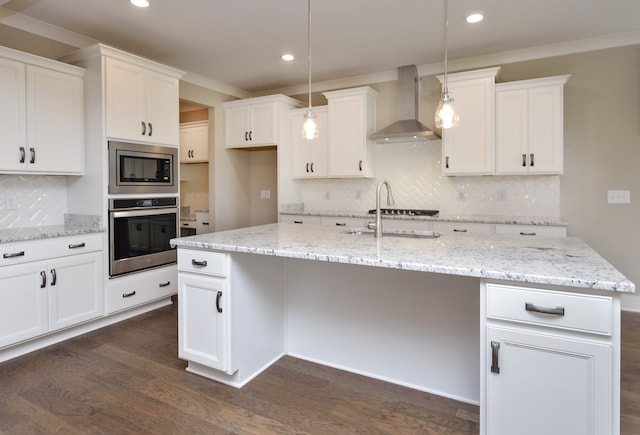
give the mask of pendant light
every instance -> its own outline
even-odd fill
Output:
[[[454,100],[448,90],[447,74],[448,50],[447,42],[448,24],[448,0],[444,0],[445,8],[444,42],[444,73],[443,90],[439,104],[436,111],[435,120],[436,128],[447,129],[457,126],[459,123],[459,115],[454,106]]]
[[[318,126],[316,120],[316,116],[312,109],[311,98],[311,0],[308,0],[308,104],[309,104],[307,113],[305,114],[301,132],[304,139],[311,140],[318,138]]]

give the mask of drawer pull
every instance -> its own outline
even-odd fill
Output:
[[[294,220],[294,222],[292,223],[297,224],[303,224],[303,221],[301,220]]]
[[[205,267],[207,266],[207,262],[206,260],[200,261],[193,259],[192,258],[192,262],[191,262],[193,266]]]
[[[469,231],[466,229],[455,229],[454,227],[453,232],[458,232],[465,233]]]
[[[536,233],[534,232],[520,232],[519,234],[523,236],[536,236]]]
[[[218,313],[222,313],[223,311],[220,305],[220,300],[222,296],[222,292],[220,291],[217,292],[216,301],[216,305],[217,311]]]
[[[160,282],[159,287],[166,287],[170,285],[170,281],[165,282],[167,283],[161,283]]]
[[[69,249],[73,249],[82,248],[86,246],[86,245],[83,241],[82,243],[70,244],[68,246]]]
[[[20,252],[11,253],[7,253],[3,254],[3,258],[5,259],[19,257],[26,255],[24,251],[20,251]]]
[[[546,307],[540,307],[533,304],[529,302],[525,302],[525,310],[527,311],[540,313],[545,314],[561,316],[565,316],[565,308],[563,307],[550,308]]]
[[[135,295],[136,295],[136,291],[135,290],[129,293],[123,293],[122,296],[124,298],[131,297]]]
[[[55,286],[57,282],[57,274],[55,269],[51,269],[51,286]]]
[[[492,359],[491,372],[494,373],[498,374],[500,373],[499,362],[499,354],[500,342],[492,341],[491,342]]]
[[[346,223],[336,222],[336,224],[334,225],[339,226],[346,226]]]

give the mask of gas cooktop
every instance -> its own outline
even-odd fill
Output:
[[[418,216],[434,216],[440,212],[437,210],[432,210],[410,209],[396,209],[384,208],[380,210],[382,215],[395,215]],[[376,209],[372,209],[367,212],[370,214],[376,214]]]

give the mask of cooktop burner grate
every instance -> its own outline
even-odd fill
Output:
[[[437,210],[432,210],[410,209],[396,209],[384,208],[380,210],[382,215],[395,215],[418,216],[434,216],[440,212]],[[372,209],[367,212],[370,214],[375,214],[377,210]]]

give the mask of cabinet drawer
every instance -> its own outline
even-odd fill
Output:
[[[178,249],[178,267],[180,271],[189,272],[226,277],[228,268],[228,255],[223,253],[184,249]]]
[[[154,300],[169,296],[177,293],[178,285],[177,269],[175,265],[170,266],[110,279],[106,286],[106,313],[112,313],[150,302]]]
[[[487,284],[487,317],[490,318],[552,327],[557,328],[590,332],[598,334],[611,335],[613,328],[613,303],[611,297],[571,293],[530,288],[515,287],[495,284]]]
[[[0,244],[0,266],[16,264],[65,256],[80,254],[102,250],[102,243],[103,233],[94,233],[65,237],[58,237],[28,241]]]
[[[487,234],[492,234],[495,230],[493,224],[462,222],[434,222],[433,227],[434,231],[444,234],[449,233],[464,233]]]
[[[509,234],[525,236],[560,237],[566,237],[566,228],[562,226],[552,226],[530,225],[497,224],[496,227],[496,234]]]

